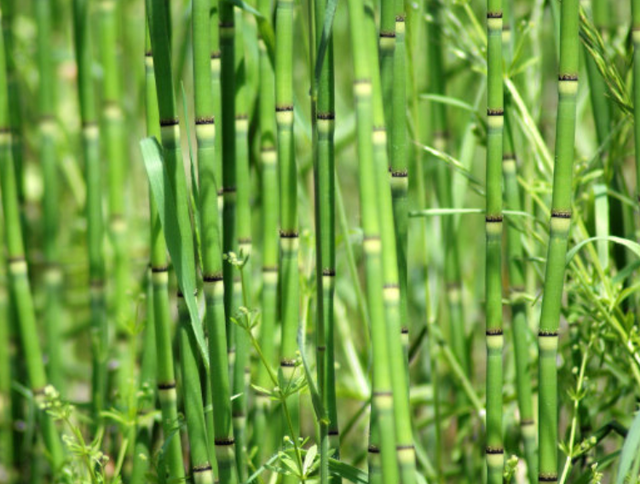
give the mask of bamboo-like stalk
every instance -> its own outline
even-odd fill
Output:
[[[9,92],[7,83],[6,54],[4,40],[0,35],[0,181],[4,222],[4,234],[8,266],[10,297],[14,307],[18,330],[31,390],[37,403],[42,403],[47,382],[39,341],[37,337],[38,332],[34,305],[28,277],[19,207],[16,171],[12,154],[12,149],[8,98]],[[45,445],[50,455],[51,464],[55,475],[61,470],[64,463],[64,454],[55,424],[45,411],[38,413],[38,418]]]
[[[502,50],[502,0],[488,0],[487,9],[488,51],[487,55],[488,75],[487,113],[488,119],[486,170],[486,265],[485,269],[487,374],[486,379],[487,410],[486,431],[486,455],[488,484],[501,484],[504,461],[502,426],[503,349],[501,251],[503,223],[502,206],[502,160],[504,113],[503,109]]]
[[[164,439],[170,439],[165,452],[166,472],[168,479],[184,479],[185,475],[182,453],[180,433],[176,426],[178,417],[176,387],[171,338],[171,325],[168,294],[168,264],[166,244],[156,204],[150,193],[149,199],[150,209],[150,253],[151,277],[153,292],[152,303],[157,359],[156,382],[160,402]],[[147,35],[145,58],[145,90],[147,135],[160,139],[160,121],[153,55],[149,36]],[[146,15],[150,15],[148,2]]]
[[[576,102],[578,83],[579,45],[579,0],[564,0],[561,6],[560,29],[560,53],[558,87],[559,99],[557,115],[556,138],[556,155],[554,167],[550,230],[539,331],[539,481],[556,482],[558,474],[557,450],[558,440],[558,392],[556,358],[557,354],[559,324],[565,268],[565,259],[571,222],[572,204],[572,178],[576,124]]]
[[[210,21],[210,36],[211,52],[210,56],[211,80],[214,118],[219,122],[222,122],[221,68],[220,21],[220,6],[221,0],[211,0]],[[215,177],[218,189],[217,198],[218,208],[222,216],[224,194],[222,190],[223,172],[222,168],[223,164],[223,156],[216,156],[215,169]],[[215,152],[219,154],[223,154],[223,142],[222,129],[219,129],[215,140]],[[223,217],[219,217],[220,223]]]
[[[104,276],[105,272],[103,249],[104,224],[102,214],[102,190],[99,137],[99,130],[97,122],[97,113],[92,74],[92,59],[89,29],[88,0],[74,0],[74,35],[77,67],[78,71],[78,86],[86,182],[87,190],[86,210],[87,226],[87,243],[89,255],[90,300],[91,310],[91,332],[93,363],[92,386],[92,398],[94,426],[101,420],[100,413],[106,406],[107,380],[108,333],[105,310]]]
[[[0,470],[6,477],[7,482],[11,482],[16,472],[16,464],[14,457],[16,451],[13,439],[13,414],[11,394],[11,340],[9,318],[9,305],[8,303],[9,295],[5,285],[0,290],[0,404]],[[7,268],[8,264],[3,256],[3,267]]]
[[[127,225],[125,212],[126,194],[126,169],[127,147],[126,128],[124,114],[121,105],[122,93],[121,70],[118,55],[119,34],[118,29],[118,0],[99,0],[100,14],[99,42],[103,70],[101,126],[104,140],[104,153],[108,167],[108,208],[109,230],[114,251],[113,288],[112,311],[116,337],[116,356],[118,365],[117,386],[120,400],[125,404],[129,401],[132,384],[129,380],[133,372],[128,364],[131,344],[130,337],[125,328],[129,314],[128,294],[129,272]]]
[[[38,97],[40,121],[39,126],[39,156],[42,169],[44,185],[43,211],[45,272],[45,288],[46,298],[44,316],[49,381],[63,396],[65,392],[65,382],[63,370],[61,323],[62,313],[60,303],[62,283],[62,276],[58,261],[59,254],[58,243],[58,220],[59,190],[56,149],[55,102],[55,88],[56,84],[51,49],[51,9],[49,0],[37,0],[34,4],[37,27],[37,32],[39,83]]]
[[[444,277],[448,307],[448,317],[451,346],[459,362],[467,374],[469,373],[469,358],[467,346],[464,315],[462,306],[461,281],[460,265],[455,222],[451,217],[441,217],[443,237],[447,244],[451,244],[445,252]],[[434,23],[428,30],[429,68],[429,89],[432,94],[446,96],[446,74],[443,56],[443,36],[440,28],[441,22],[441,3],[435,0],[427,5]],[[442,103],[435,103],[431,106],[432,142],[434,147],[440,151],[446,152],[448,140],[447,125],[447,112],[446,105]],[[444,163],[431,157],[432,161],[437,164],[436,179],[438,200],[441,207],[453,207],[451,170]]]
[[[194,482],[198,484],[214,484],[214,478],[207,441],[207,427],[205,422],[202,392],[204,388],[200,379],[200,367],[198,359],[198,347],[191,326],[190,316],[185,303],[183,295],[178,292],[178,309],[179,319],[178,336],[180,349],[181,379],[181,387],[186,422],[188,431],[189,449],[191,468]]]
[[[193,20],[194,69],[196,132],[199,177],[201,246],[203,281],[206,307],[205,322],[209,337],[210,375],[213,408],[215,452],[219,474],[220,484],[232,484],[236,482],[236,473],[231,412],[231,396],[229,376],[229,363],[227,351],[227,329],[225,320],[224,289],[222,261],[222,237],[220,229],[218,201],[218,156],[216,139],[220,134],[215,128],[215,94],[211,88],[215,68],[214,63],[218,58],[212,54],[211,29],[208,29],[210,1],[206,0],[199,0],[194,3]]]
[[[334,315],[334,300],[336,273],[335,238],[335,170],[334,147],[335,118],[334,69],[334,54],[333,37],[324,40],[327,44],[325,56],[321,69],[317,87],[315,120],[316,140],[315,165],[316,267],[317,292],[316,359],[318,388],[327,413],[328,422],[320,422],[321,472],[321,481],[326,482],[328,475],[328,449],[335,449],[333,458],[340,458],[340,448],[335,376]],[[316,0],[314,4],[315,8],[315,51],[319,49],[323,41],[323,27],[325,20],[326,0]],[[333,477],[332,482],[336,483],[341,480],[337,477]]]
[[[262,173],[261,195],[262,203],[262,264],[261,321],[259,339],[259,344],[265,360],[271,365],[275,366],[277,353],[273,335],[276,329],[278,301],[278,176],[276,163],[275,88],[274,70],[264,40],[261,36],[258,38],[260,83],[259,98],[260,162]],[[255,408],[256,414],[253,427],[252,446],[257,449],[255,460],[258,465],[266,460],[267,456],[271,454],[270,442],[264,440],[268,430],[267,419],[270,409],[270,398],[265,393],[257,392],[255,396]],[[256,383],[259,387],[269,389],[272,385],[267,367],[262,364],[258,367]],[[272,9],[270,0],[258,0],[258,10],[266,18],[272,18]]]
[[[529,354],[529,331],[526,312],[526,304],[522,297],[525,289],[525,280],[523,262],[524,253],[521,240],[521,232],[509,222],[506,229],[507,233],[507,248],[509,283],[509,287],[511,303],[511,318],[516,368],[516,380],[518,404],[520,415],[520,423],[527,466],[527,473],[530,481],[535,483],[537,466],[536,457],[536,446],[535,423],[534,419]],[[522,210],[518,185],[516,160],[508,132],[509,117],[508,113],[506,119],[507,134],[505,138],[503,160],[503,167],[506,207],[513,212]]]
[[[376,178],[379,219],[381,229],[383,294],[389,361],[393,399],[393,408],[395,427],[395,451],[402,484],[410,484],[415,482],[415,453],[411,423],[411,413],[409,402],[408,368],[406,358],[408,343],[408,330],[404,325],[402,305],[402,271],[399,267],[402,259],[396,244],[399,240],[397,234],[391,227],[398,226],[398,216],[409,216],[399,214],[398,209],[402,210],[402,203],[394,196],[403,183],[406,199],[406,170],[389,170],[386,129],[382,85],[380,73],[375,67],[371,70],[372,88],[372,106],[373,132],[372,136],[374,169]],[[395,23],[396,41],[402,37],[402,44],[396,44],[393,79],[393,112],[402,111],[404,123],[406,106],[398,101],[396,91],[400,87],[395,84],[399,77],[404,85],[404,75],[400,74],[398,69],[404,69],[404,14],[396,12]],[[370,43],[368,51],[370,66],[378,66],[378,51],[375,44],[375,26],[372,6],[367,4],[367,14],[365,18],[369,34],[367,38]],[[407,132],[395,124],[392,132]],[[404,208],[406,213],[406,202]]]
[[[371,320],[371,336],[373,355],[373,388],[370,444],[368,449],[369,483],[398,482],[399,476],[395,452],[395,427],[393,417],[393,398],[389,360],[388,336],[386,330],[386,321],[384,305],[381,295],[383,280],[381,254],[382,248],[378,210],[376,175],[373,160],[373,123],[371,50],[376,51],[374,29],[369,29],[368,33],[372,36],[372,48],[361,40],[362,32],[367,32],[364,14],[364,7],[361,0],[349,0],[348,4],[354,65],[354,82],[353,87],[356,106],[357,140],[359,167],[359,190],[364,236],[363,246],[365,257],[366,291],[367,303]]]
[[[280,367],[286,382],[290,380],[295,370],[297,357],[297,337],[299,321],[299,310],[298,251],[299,247],[297,201],[297,170],[295,156],[294,130],[293,79],[293,43],[294,39],[293,18],[294,0],[277,0],[276,9],[276,51],[275,55],[276,113],[278,152],[280,227],[280,268],[281,272],[280,305],[282,328],[282,335],[280,357]],[[292,395],[287,404],[295,434],[290,439],[297,439],[299,431],[299,395]]]
[[[133,462],[130,479],[131,484],[143,484],[147,479],[146,475],[149,470],[152,456],[152,441],[153,421],[146,416],[154,410],[156,395],[156,375],[157,361],[155,319],[153,308],[153,286],[152,282],[153,272],[149,267],[146,293],[147,311],[142,350],[142,361],[138,385],[138,394],[136,402],[137,424],[133,455]]]
[[[247,72],[246,64],[248,60],[245,55],[244,40],[244,23],[241,9],[235,9],[235,28],[234,47],[236,74],[235,148],[236,200],[236,240],[234,245],[243,257],[247,257],[243,270],[251,276],[251,256],[252,252],[249,157],[248,130],[249,130]],[[233,393],[238,396],[233,401],[234,434],[236,442],[236,458],[238,470],[238,480],[244,482],[247,476],[246,435],[247,393],[249,386],[250,371],[249,364],[249,340],[247,332],[237,327],[235,333],[236,356],[233,372]],[[234,275],[234,298],[236,302],[233,309],[235,314],[240,305],[246,306],[245,301],[251,306],[251,277],[245,278],[244,288],[240,280],[237,269]]]

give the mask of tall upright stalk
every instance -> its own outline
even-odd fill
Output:
[[[362,32],[367,32],[364,14],[364,6],[362,0],[349,0],[348,4],[354,66],[354,82],[353,87],[356,106],[357,140],[359,167],[359,191],[364,237],[363,246],[365,258],[366,291],[367,303],[371,320],[371,336],[373,355],[373,379],[370,442],[368,451],[369,479],[370,483],[399,482],[399,475],[395,452],[395,427],[393,417],[393,398],[389,360],[388,338],[384,304],[381,295],[383,280],[381,255],[382,245],[380,234],[380,220],[378,214],[378,190],[373,156],[374,152],[373,139],[372,69],[371,60],[372,55],[370,46],[362,42]],[[373,29],[368,29],[374,44],[376,37]],[[373,50],[378,48],[374,45]]]
[[[572,178],[576,124],[576,101],[578,86],[579,42],[579,0],[563,0],[561,7],[560,28],[560,52],[558,86],[559,99],[557,114],[556,139],[556,154],[554,166],[550,229],[539,332],[539,481],[556,482],[558,474],[557,450],[558,442],[558,395],[556,359],[557,355],[559,324],[565,268],[565,259],[571,222],[572,206]]]
[[[293,80],[293,18],[294,0],[277,0],[276,9],[276,51],[275,55],[276,113],[278,151],[280,226],[280,262],[281,278],[280,297],[282,328],[282,334],[280,358],[280,367],[286,382],[291,380],[296,367],[297,337],[299,321],[298,252],[297,171],[295,156],[294,133]],[[295,433],[299,432],[299,395],[292,395],[288,406]],[[291,435],[291,439],[297,439],[298,435]]]
[[[235,39],[236,93],[235,132],[236,216],[236,240],[234,245],[243,256],[248,258],[243,269],[247,274],[251,274],[251,255],[252,251],[249,156],[248,131],[249,127],[248,104],[248,90],[246,76],[248,60],[245,56],[243,10],[235,9]],[[247,391],[250,374],[249,361],[249,340],[246,331],[237,328],[235,332],[236,356],[233,372],[233,387],[236,397],[233,402],[234,433],[236,441],[236,457],[238,468],[238,479],[243,482],[247,479],[246,436]],[[240,280],[240,275],[236,268],[234,276],[234,298],[237,302],[234,306],[234,313],[244,300],[251,304],[251,277],[247,277],[244,288]]]
[[[130,337],[124,327],[128,317],[128,286],[129,272],[127,226],[125,213],[126,193],[125,189],[127,149],[126,126],[121,104],[122,94],[121,70],[118,55],[119,34],[118,29],[118,0],[100,0],[100,48],[103,71],[101,124],[104,142],[104,152],[108,168],[108,184],[109,230],[115,255],[113,280],[114,284],[112,312],[114,317],[116,338],[118,367],[117,388],[123,402],[129,401],[128,393],[133,386],[129,380],[133,369],[128,367],[130,348]]]
[[[13,440],[13,415],[11,393],[12,372],[11,367],[11,341],[9,313],[9,292],[5,284],[0,290],[0,408],[0,470],[6,477],[6,481],[10,482],[16,471],[16,461],[14,460],[17,450]],[[3,256],[3,268],[9,265]]]
[[[219,219],[218,199],[219,173],[217,159],[221,154],[216,150],[219,133],[215,127],[215,98],[216,94],[211,88],[216,67],[211,65],[217,59],[210,29],[208,29],[210,0],[198,0],[194,3],[193,20],[194,71],[196,132],[199,177],[201,246],[203,281],[206,308],[205,323],[208,334],[210,365],[210,382],[212,393],[214,428],[214,443],[220,484],[232,484],[236,482],[236,469],[231,412],[232,408],[227,347],[227,330],[225,318],[223,273],[222,264],[222,237]]]
[[[58,231],[58,206],[59,188],[56,149],[55,102],[56,79],[54,73],[54,63],[51,50],[52,37],[51,32],[51,9],[49,0],[37,0],[34,5],[37,25],[37,32],[39,83],[38,98],[40,119],[39,126],[39,156],[42,169],[44,185],[43,212],[44,238],[44,255],[46,264],[45,283],[46,299],[44,317],[46,336],[49,381],[61,394],[65,395],[65,381],[63,371],[61,320],[61,303],[62,274],[59,266]]]
[[[640,105],[640,0],[632,0],[632,27],[633,53],[633,89],[634,111],[635,158],[636,162],[636,196],[640,202],[640,109],[634,108]]]
[[[389,170],[386,129],[380,71],[375,67],[371,70],[372,88],[372,109],[373,131],[372,136],[374,172],[376,178],[379,221],[381,229],[383,294],[390,373],[393,377],[391,381],[396,440],[395,445],[396,460],[400,470],[400,477],[403,484],[415,483],[415,453],[411,423],[411,412],[409,404],[408,370],[405,351],[408,341],[407,328],[402,325],[402,285],[399,281],[402,273],[398,265],[400,259],[396,244],[398,237],[391,228],[398,222],[397,199],[393,199],[394,192],[403,181],[406,183],[406,176],[400,176],[391,169],[391,188],[389,184]],[[378,50],[375,44],[375,25],[372,5],[367,2],[365,18],[370,66],[378,66]],[[404,36],[404,14],[396,14],[396,41],[399,36]],[[398,105],[395,90],[399,87],[395,85],[396,78],[401,77],[404,85],[404,75],[398,75],[398,64],[394,61],[394,114]],[[404,55],[404,44],[400,48],[396,45],[395,57]],[[404,120],[405,106],[401,106]],[[393,130],[399,129],[396,123]]]
[[[329,448],[335,449],[334,458],[339,458],[339,434],[335,378],[334,313],[334,297],[336,272],[335,249],[335,170],[334,147],[335,118],[334,81],[334,54],[333,37],[324,40],[327,44],[325,56],[318,81],[315,120],[316,136],[315,198],[316,226],[316,281],[322,281],[317,284],[317,320],[316,351],[318,388],[327,412],[328,423],[320,422],[320,446],[326,451],[320,456],[326,455]],[[323,29],[325,18],[326,0],[316,0],[314,4],[315,8],[315,51],[319,49],[323,41]],[[326,471],[322,461],[321,466],[321,480]],[[340,481],[336,476],[333,481]]]
[[[156,204],[151,194],[149,198],[150,210],[150,262],[151,270],[153,323],[155,327],[155,340],[157,357],[156,384],[161,407],[162,427],[166,444],[165,456],[167,478],[183,480],[185,476],[180,435],[177,425],[178,416],[176,386],[171,337],[171,325],[168,290],[168,264],[166,244]],[[159,140],[161,136],[153,53],[149,36],[147,31],[145,58],[145,93],[147,134]],[[151,10],[147,2],[147,10]]]
[[[487,9],[488,51],[487,55],[488,79],[487,113],[488,119],[486,170],[486,264],[485,270],[486,283],[486,338],[487,358],[486,393],[487,397],[486,442],[486,459],[489,484],[498,484],[502,482],[504,459],[502,428],[502,391],[503,383],[502,364],[503,337],[502,320],[502,302],[501,251],[503,220],[502,209],[502,163],[504,110],[502,68],[502,0],[488,0]]]
[[[10,295],[17,320],[17,325],[29,381],[29,386],[37,403],[42,403],[47,382],[38,335],[35,311],[27,270],[27,263],[25,258],[22,228],[20,218],[16,172],[12,154],[11,133],[9,122],[9,111],[5,45],[2,36],[0,36],[0,182],[4,223],[4,234],[8,266]],[[45,411],[40,411],[38,417],[45,445],[50,455],[50,460],[55,474],[62,470],[64,459],[62,446],[54,422]]]
[[[103,249],[104,222],[102,216],[102,184],[96,102],[93,85],[91,43],[89,34],[89,2],[85,0],[74,0],[74,32],[76,59],[78,72],[78,86],[86,184],[87,188],[86,193],[87,243],[89,255],[89,263],[92,353],[93,357],[92,392],[93,416],[96,425],[100,420],[100,413],[106,406],[107,379],[108,333],[105,310],[105,294],[104,281],[105,271]]]

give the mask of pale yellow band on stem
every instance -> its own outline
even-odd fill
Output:
[[[486,335],[486,344],[488,349],[502,349],[504,344],[504,339],[502,334],[498,334],[494,335]]]
[[[492,454],[487,453],[486,455],[487,465],[490,467],[496,467],[503,468],[504,464],[504,454],[502,453],[490,453]]]
[[[578,90],[578,80],[559,80],[558,85],[558,89],[560,94],[565,95],[575,95]]]
[[[276,111],[276,121],[278,125],[283,125],[288,126],[293,124],[294,115],[293,110],[287,110],[285,111]]]
[[[168,282],[168,271],[163,271],[165,272],[153,272],[152,275],[152,280],[153,284],[167,284]]]
[[[175,387],[171,388],[163,389],[158,389],[158,395],[161,402],[175,402],[177,399],[177,392]]]
[[[554,336],[538,336],[539,348],[542,351],[553,351],[557,350],[558,346],[558,335]]]

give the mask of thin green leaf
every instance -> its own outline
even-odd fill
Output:
[[[616,481],[616,484],[624,484],[627,476],[635,460],[640,459],[640,412],[638,412],[635,417],[623,445]]]

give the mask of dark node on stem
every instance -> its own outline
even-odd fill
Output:
[[[261,152],[264,153],[275,152],[275,146],[269,145],[267,146],[265,146],[261,147]]]
[[[392,391],[384,391],[381,390],[377,391],[373,391],[372,394],[373,397],[388,397],[392,396]]]
[[[399,284],[395,283],[388,283],[383,285],[383,289],[397,289],[399,288]]]
[[[50,114],[42,114],[39,118],[41,122],[54,121],[56,120],[56,117],[54,115]]]
[[[219,28],[222,29],[227,29],[234,28],[234,21],[228,21],[226,22],[219,22]]]
[[[82,127],[83,129],[97,127],[97,122],[95,121],[83,121],[82,123]]]
[[[177,297],[180,298],[184,298],[184,295],[181,289],[178,289],[177,292]],[[194,297],[197,296],[197,289],[194,289]]]
[[[401,23],[405,22],[405,15],[397,15],[395,19],[396,22],[400,22]]]
[[[149,414],[151,412],[147,409],[143,408],[139,408],[137,411],[137,416],[139,416],[143,417]]]
[[[407,335],[409,334],[409,330],[408,327],[404,326],[401,329],[401,334],[405,334]]]
[[[212,466],[208,463],[206,464],[199,465],[192,467],[193,474],[194,473],[200,473],[210,471],[212,470]]]
[[[372,131],[375,132],[386,132],[386,128],[383,124],[383,126],[373,126]]]
[[[353,82],[354,85],[363,84],[370,84],[371,82],[371,80],[367,78],[368,79],[363,79],[355,78]]]
[[[503,31],[507,31],[507,32],[511,30],[511,28],[509,24],[508,23],[504,23],[506,24],[503,24],[503,28],[502,29]]]
[[[339,430],[335,429],[331,429],[333,430],[329,430],[328,433],[329,436],[338,436],[339,434]]]
[[[93,289],[103,289],[104,285],[104,281],[101,279],[94,279],[90,281],[90,287]]]
[[[504,110],[502,109],[487,109],[487,115],[490,116],[503,116],[504,114]]]
[[[572,215],[572,211],[552,210],[551,215],[552,218],[555,218],[570,219]]]
[[[162,391],[164,390],[168,390],[176,388],[176,383],[177,382],[174,381],[170,382],[159,382],[157,385],[158,390]]]
[[[376,235],[366,235],[366,233],[363,237],[363,240],[366,241],[378,241],[380,240],[380,236]]]
[[[503,222],[503,216],[501,215],[488,215],[485,217],[485,221],[488,223],[499,223]]]
[[[277,273],[278,271],[278,267],[276,266],[265,266],[262,268],[262,272],[265,273]]]
[[[396,36],[396,32],[394,31],[381,31],[379,35],[382,38],[395,38]]]
[[[243,244],[248,245],[252,243],[252,241],[251,237],[242,237],[237,239],[238,244],[241,245]]]
[[[232,413],[232,418],[238,418],[236,419],[244,418],[245,416],[244,412],[240,411],[236,411]]]
[[[335,277],[336,273],[335,269],[330,268],[326,268],[322,270],[322,275],[325,276],[331,277]]]
[[[334,120],[335,118],[335,113],[333,112],[318,112],[317,115],[317,119],[320,120]]]
[[[235,441],[233,437],[229,437],[225,438],[218,438],[214,441],[216,446],[231,446],[235,444]]]
[[[461,286],[460,282],[456,281],[451,281],[446,284],[446,287],[448,291],[461,289],[460,288]]]
[[[515,155],[512,153],[506,153],[504,154],[503,155],[503,161],[512,161],[516,159]]]
[[[25,256],[23,255],[15,255],[17,256],[12,256],[7,258],[7,262],[10,264],[22,262],[26,261],[25,260]]]
[[[248,119],[248,115],[245,113],[237,113],[235,117],[236,120],[244,120]]]
[[[222,281],[223,279],[223,275],[220,271],[220,273],[206,274],[203,275],[203,281],[206,282],[215,282]]]
[[[540,337],[556,337],[559,335],[559,331],[557,330],[539,330],[538,335]]]
[[[280,105],[276,106],[276,112],[289,112],[294,110],[293,105]]]
[[[539,473],[539,477],[538,478],[539,482],[557,482],[558,477],[556,473]]]
[[[235,193],[236,191],[236,187],[234,186],[230,186],[232,187],[222,187],[220,191],[219,190],[219,194],[231,193]]]
[[[204,117],[197,117],[195,120],[195,124],[198,125],[202,125],[215,124],[215,120],[213,116],[206,116]]]
[[[296,360],[294,359],[282,359],[280,362],[280,366],[283,367],[295,367],[296,365]]]
[[[495,447],[487,446],[485,450],[486,450],[486,454],[497,455],[503,454],[504,453],[504,449],[501,447]]]
[[[527,426],[534,425],[534,423],[535,423],[533,419],[522,419],[520,423],[522,427],[523,426]]]
[[[151,269],[152,273],[160,273],[167,272],[168,270],[168,266],[152,266]]]
[[[0,126],[0,134],[7,134],[11,133],[11,128],[7,126]]]
[[[326,346],[324,345],[318,345],[316,348],[317,351],[322,352],[326,351]]]
[[[163,127],[175,126],[179,124],[179,120],[176,116],[176,118],[162,119],[160,121],[160,126]]]
[[[576,74],[560,74],[558,80],[561,81],[578,81],[578,75]]]
[[[229,347],[227,351],[227,354],[235,354],[236,351],[234,347]]]
[[[280,237],[283,238],[288,238],[292,239],[294,238],[298,238],[298,232],[294,230],[292,231],[280,230]]]
[[[153,54],[151,50],[147,50],[149,51],[145,51],[145,57],[153,57]]]
[[[376,446],[372,445],[369,445],[368,447],[368,451],[369,453],[378,454],[380,453],[380,449]]]
[[[221,57],[221,53],[218,49],[218,51],[215,51],[211,52],[211,56],[210,54],[211,59],[219,59]]]
[[[487,18],[490,19],[501,19],[503,16],[503,12],[501,11],[494,12],[490,11],[488,11],[487,14]]]
[[[414,450],[414,445],[412,444],[406,444],[402,445],[396,445],[396,449],[397,451],[406,450]]]
[[[503,331],[502,328],[492,328],[486,330],[486,336],[498,336],[503,335]]]
[[[392,170],[390,166],[389,171],[391,174],[392,178],[407,178],[408,176],[408,170],[405,169],[401,170]]]

